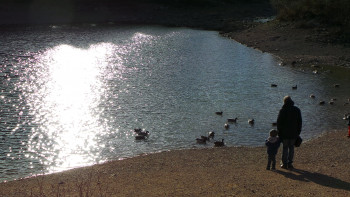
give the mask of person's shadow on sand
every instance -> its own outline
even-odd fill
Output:
[[[330,176],[314,172],[310,172],[303,170],[298,169],[294,169],[290,171],[274,171],[281,174],[288,178],[295,180],[308,182],[310,181],[320,185],[337,189],[341,189],[343,190],[350,191],[350,183],[341,180]]]

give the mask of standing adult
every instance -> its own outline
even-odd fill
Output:
[[[284,104],[280,110],[278,115],[277,122],[277,126],[278,134],[283,144],[282,160],[282,164],[281,168],[287,169],[290,168],[290,169],[294,168],[292,164],[294,156],[294,145],[297,138],[300,135],[302,127],[302,118],[300,109],[294,105],[294,103],[290,96],[285,96],[283,99]]]

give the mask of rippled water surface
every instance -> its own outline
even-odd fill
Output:
[[[349,71],[345,69],[333,72],[325,72],[318,75],[280,66],[278,60],[272,56],[244,46],[234,41],[219,36],[217,32],[186,29],[181,28],[92,26],[86,26],[60,26],[17,28],[1,31],[0,35],[0,78],[1,82],[0,109],[0,181],[29,176],[34,174],[55,172],[77,167],[148,153],[176,149],[199,147],[212,147],[212,143],[203,146],[196,144],[196,138],[210,131],[216,131],[216,139],[224,138],[227,146],[245,145],[252,146],[259,146],[263,144],[282,104],[282,97],[290,94],[302,111],[304,120],[303,137],[309,139],[329,129],[347,127],[342,117],[349,109],[349,105],[343,105],[350,96]],[[151,132],[150,139],[143,141],[135,141],[133,128],[142,128]],[[229,130],[223,129],[226,119],[238,117],[237,124],[231,124]],[[335,104],[317,105],[320,100],[330,101],[331,98],[336,98]],[[256,119],[253,127],[246,122],[249,118]],[[215,111],[224,111],[222,116],[215,115]],[[309,98],[310,93],[316,95],[316,99]],[[292,90],[293,85],[298,85],[298,90]],[[340,88],[334,88],[333,84],[340,84]],[[271,83],[278,84],[275,88],[271,87]]]

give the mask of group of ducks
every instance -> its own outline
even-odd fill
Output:
[[[208,136],[201,136],[201,137],[196,139],[196,142],[199,144],[205,144],[210,141],[214,139],[215,135],[215,132],[211,131],[209,133],[208,131]],[[220,140],[222,141],[214,141],[214,146],[217,147],[221,147],[225,145],[224,143],[224,139]]]
[[[211,131],[209,133],[208,131],[208,136],[201,136],[200,138],[196,138],[196,142],[199,144],[205,144],[213,139],[214,139],[215,133],[216,132]],[[229,129],[230,125],[230,123],[237,123],[238,118],[237,117],[235,118],[228,118],[227,121],[224,126],[225,129]],[[221,139],[221,141],[214,141],[214,146],[216,147],[220,147],[225,146],[224,139]],[[253,119],[248,119],[248,124],[253,125],[254,125],[255,120]],[[217,115],[223,116],[223,112],[221,111],[217,112],[214,113]]]
[[[150,134],[150,132],[142,129],[140,128],[135,128],[134,131],[136,140],[144,140],[148,138]],[[214,139],[215,133],[216,132],[211,131],[209,133],[208,131],[208,136],[200,136],[202,137],[196,139],[197,144],[205,144],[210,141]],[[231,118],[227,119],[227,121],[224,126],[225,129],[229,129],[230,126],[229,123],[237,123],[238,118],[237,117],[235,118]],[[214,141],[214,146],[217,147],[225,146],[224,142],[224,138],[220,141]],[[343,119],[345,120],[349,120],[350,122],[350,112],[349,114],[345,114]],[[254,119],[248,119],[248,124],[253,125],[254,125],[255,121]],[[333,104],[337,100],[333,97],[329,103],[329,104]],[[218,111],[220,112],[215,112],[216,115],[223,115],[223,111]],[[324,105],[326,101],[320,101],[319,103],[320,105]],[[309,98],[316,98],[315,95],[311,94]],[[277,84],[271,84],[271,87],[277,87]],[[334,84],[334,87],[338,88],[340,84]],[[297,85],[293,86],[292,85],[292,89],[297,89]],[[278,124],[274,122],[272,125],[275,126]],[[348,104],[349,103],[345,103],[344,105]],[[350,98],[348,100],[350,103]]]
[[[331,99],[328,103],[332,105],[335,103],[336,99],[337,98],[331,98]],[[319,105],[325,105],[326,103],[326,101],[322,100],[320,102],[319,100]],[[340,84],[334,84],[332,85],[336,88],[339,88],[340,86]],[[313,94],[310,94],[310,98],[314,99],[317,97]],[[298,88],[296,84],[295,86],[292,86],[292,89],[295,90]],[[349,104],[350,100],[350,99],[349,97],[348,102],[346,102],[345,101],[344,106]],[[277,87],[277,84],[271,84],[271,87]]]
[[[208,132],[211,133],[213,135],[212,137],[210,136],[201,136],[201,137],[196,139],[197,143],[200,144],[206,144],[207,141],[210,141],[210,139],[213,139],[214,135],[214,132]],[[235,118],[231,118],[227,119],[227,121],[224,126],[225,129],[229,129],[230,126],[229,123],[237,123],[238,118],[237,117]],[[224,139],[221,140],[223,141],[215,141],[214,144],[216,146],[224,146]],[[350,123],[350,112],[349,114],[345,114],[343,119],[345,120],[349,120]],[[254,125],[255,121],[254,119],[248,119],[248,123],[251,125]],[[217,115],[223,116],[223,111],[219,111],[214,113]],[[334,104],[334,103],[336,100],[337,99],[333,98],[329,101],[329,104]],[[314,99],[317,97],[311,93],[310,98]],[[291,87],[293,88],[291,89],[295,90],[299,87],[296,85]],[[323,101],[320,101],[319,104],[321,105],[323,105],[327,102]],[[335,89],[336,88],[338,88],[341,86],[338,84],[334,84]],[[271,84],[271,87],[277,87],[277,84]],[[272,126],[276,126],[277,124],[278,123],[274,122],[273,121]],[[349,103],[345,103],[344,105],[348,104]],[[350,98],[348,100],[350,103]]]
[[[295,90],[298,88],[296,84],[295,86],[292,86],[292,89]],[[277,87],[277,84],[271,84],[271,87]]]
[[[134,130],[135,136],[135,140],[144,140],[149,138],[150,132],[142,129],[140,128],[135,128]],[[215,133],[216,132],[208,132],[208,136],[201,136],[201,137],[196,139],[198,144],[206,144],[206,142],[212,140],[210,139],[214,139]],[[222,141],[215,141],[214,144],[215,147],[219,147],[224,146],[224,139],[220,140]]]
[[[229,127],[229,123],[237,123],[238,118],[237,117],[235,118],[228,118],[227,121],[224,126],[225,129],[229,129],[230,125]],[[248,124],[253,125],[254,125],[255,121],[254,119],[248,119]],[[215,114],[219,115],[223,115],[223,112],[221,111],[219,112],[215,112]]]

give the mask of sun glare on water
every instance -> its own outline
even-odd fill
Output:
[[[61,45],[51,49],[38,58],[38,63],[32,71],[35,76],[37,82],[34,84],[28,84],[27,88],[29,92],[27,102],[34,111],[33,113],[37,127],[33,129],[32,135],[29,143],[31,152],[38,155],[35,156],[42,164],[54,166],[50,171],[57,171],[88,164],[94,163],[94,157],[89,154],[90,150],[96,149],[99,145],[94,138],[98,132],[103,130],[99,121],[98,110],[99,100],[104,91],[102,81],[104,73],[103,69],[105,66],[113,45],[105,43],[91,46],[87,49],[81,49],[66,45]],[[84,158],[87,154],[90,158]]]

